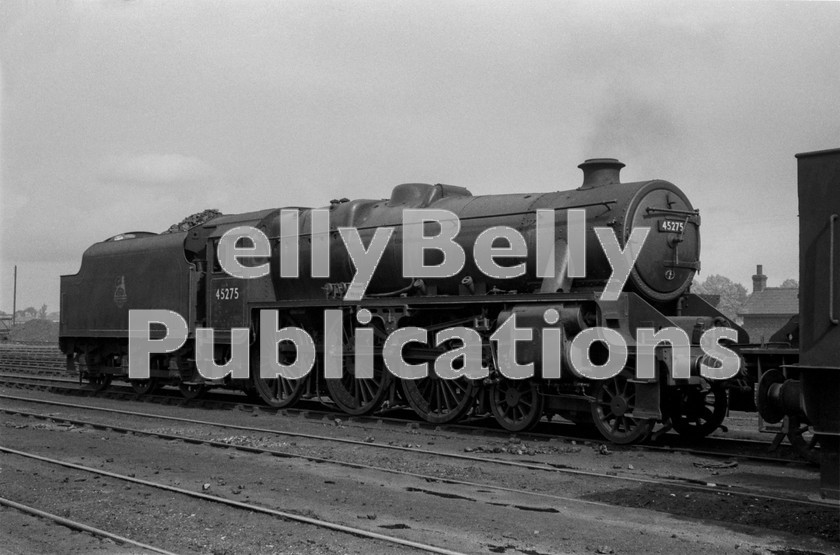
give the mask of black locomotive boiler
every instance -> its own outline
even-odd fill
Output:
[[[175,352],[152,355],[150,378],[131,382],[139,394],[163,385],[178,385],[186,396],[196,396],[209,387],[239,387],[275,407],[288,407],[303,397],[327,399],[349,414],[365,414],[386,406],[408,405],[423,419],[437,423],[453,422],[468,413],[493,415],[500,425],[512,431],[526,430],[545,416],[559,415],[575,422],[593,424],[610,442],[627,443],[644,439],[656,422],[670,421],[679,432],[702,437],[717,428],[727,411],[724,387],[699,375],[702,365],[715,365],[699,344],[703,332],[715,328],[732,328],[740,344],[748,341],[742,329],[688,289],[700,265],[700,215],[680,188],[662,179],[622,183],[618,176],[623,164],[613,159],[592,159],[580,165],[585,177],[578,188],[561,192],[475,196],[464,188],[446,185],[406,184],[395,187],[389,199],[333,201],[329,207],[329,231],[318,234],[310,209],[298,209],[298,278],[281,276],[281,208],[218,217],[178,234],[125,233],[93,245],[84,253],[79,273],[61,277],[60,345],[71,366],[95,387],[106,387],[111,379],[128,379],[128,310],[165,309],[179,313],[188,324],[188,341]],[[484,379],[442,379],[433,373],[417,381],[397,379],[383,365],[382,348],[390,333],[412,325],[434,332],[458,326],[472,329],[482,338],[481,357],[490,374]],[[457,216],[461,228],[455,240],[468,255],[459,272],[447,277],[429,279],[404,274],[401,247],[404,236],[401,215],[405,209],[439,209]],[[556,327],[566,347],[582,331],[595,326],[615,331],[627,345],[626,368],[610,379],[592,380],[567,371],[559,378],[542,376],[541,328]],[[262,378],[259,371],[260,311],[277,310],[279,326],[296,326],[310,333],[318,352],[314,370],[302,379]],[[201,326],[216,330],[214,356],[219,363],[231,358],[231,328],[248,328],[252,344],[250,378],[207,380],[196,370],[194,333]],[[244,225],[261,231],[271,242],[270,256],[253,264],[269,262],[269,274],[252,279],[237,278],[224,271],[218,259],[218,243],[227,231]],[[524,273],[511,278],[489,277],[470,254],[480,233],[501,226],[517,231],[527,244],[526,255]],[[355,228],[366,245],[383,226],[395,229],[361,300],[343,300],[355,270],[338,228]],[[655,376],[642,378],[637,375],[637,329],[681,328],[690,340],[690,376],[674,378],[672,349],[664,342],[655,349]],[[601,296],[612,274],[595,228],[612,230],[619,245],[625,246],[635,228],[651,229],[619,298],[605,301]],[[519,322],[534,329],[533,343],[519,344],[514,357],[522,363],[534,362],[536,374],[528,379],[508,379],[498,369],[498,354],[488,338],[514,314]],[[327,309],[343,312],[342,377],[326,379],[324,372],[324,314]],[[553,243],[557,274],[537,277],[536,210],[556,210]],[[570,277],[567,263],[570,255],[567,210],[585,211],[586,277]],[[374,333],[372,377],[357,377],[353,348],[363,308]],[[431,362],[457,344],[412,344],[402,354],[408,363]],[[315,241],[329,242],[329,272],[322,278],[311,268],[309,254]],[[607,344],[595,341],[588,350],[593,365],[603,364],[610,355]],[[295,346],[281,341],[277,355],[279,360],[295,360]],[[559,316],[548,325],[544,313],[550,308]],[[435,265],[434,251],[425,263]]]

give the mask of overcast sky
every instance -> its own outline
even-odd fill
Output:
[[[2,136],[0,211],[0,309],[11,311],[13,265],[18,265],[18,307],[58,307],[60,274],[77,272],[82,253],[90,244],[128,230],[162,231],[192,213],[211,207],[229,213],[289,205],[322,206],[334,198],[384,198],[400,182],[446,183],[468,187],[474,194],[567,190],[580,186],[579,162],[592,157],[617,157],[626,164],[624,181],[664,178],[682,188],[702,214],[702,278],[720,273],[748,286],[756,264],[763,264],[771,286],[798,275],[796,152],[840,147],[840,3],[661,3],[523,2],[180,1],[24,2],[5,0],[0,5],[0,132]]]

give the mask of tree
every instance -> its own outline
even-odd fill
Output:
[[[25,309],[17,311],[16,316],[23,318],[35,318],[38,313],[35,308],[30,306]]]
[[[781,285],[780,287],[783,288],[799,288],[799,285],[797,280],[792,278],[787,278],[789,279],[784,280]]]
[[[708,277],[701,283],[695,280],[691,289],[692,293],[701,294],[716,295],[720,295],[720,302],[717,308],[725,315],[729,318],[733,320],[737,317],[737,313],[746,301],[747,297],[747,291],[745,287],[739,283],[734,282],[724,276],[716,274]]]
[[[38,312],[38,318],[44,320],[42,319],[46,319],[47,309],[47,305],[43,304],[41,308]]]

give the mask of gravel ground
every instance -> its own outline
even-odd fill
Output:
[[[263,446],[285,452],[356,462],[367,467],[361,470],[339,465],[260,455],[11,416],[1,419],[2,445],[224,497],[329,520],[466,552],[521,553],[707,553],[713,551],[724,553],[830,553],[839,551],[837,510],[820,510],[666,487],[506,467],[479,461],[458,461],[429,455],[326,442],[262,432],[248,432],[4,401],[4,406],[169,433],[210,438],[232,444]],[[215,553],[384,553],[402,550],[393,546],[123,482],[5,454],[0,457],[0,495],[178,552]],[[380,425],[363,425],[235,411],[211,411],[96,399],[98,405],[328,436],[353,438],[364,442],[428,448],[446,452],[533,462],[546,461],[569,467],[630,476],[673,476],[687,480],[711,480],[810,496],[816,491],[816,472],[800,465],[772,466],[744,463],[722,467],[720,461],[672,453],[651,453],[600,447],[599,443],[574,444],[557,441],[524,444],[517,440],[492,440],[473,435]],[[69,533],[61,526],[41,524],[37,535],[13,523],[35,518],[20,515],[2,523],[3,543],[16,552],[74,551],[73,535],[87,542],[77,552],[121,549],[84,534]],[[373,467],[412,471],[440,478],[459,479],[600,502],[596,504],[424,480],[384,472]]]
[[[18,555],[24,553],[38,553],[48,555],[80,555],[84,554],[101,555],[118,555],[141,554],[145,555],[149,552],[133,546],[122,546],[109,539],[102,539],[83,532],[79,532],[44,519],[34,517],[11,508],[0,507],[0,519],[3,531],[2,535],[3,543],[0,547],[0,555]]]

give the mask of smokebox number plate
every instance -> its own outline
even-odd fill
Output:
[[[661,232],[680,233],[684,232],[685,221],[677,220],[659,220],[658,230]]]

